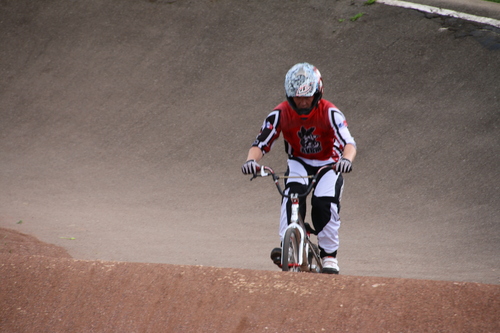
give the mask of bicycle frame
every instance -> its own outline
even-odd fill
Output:
[[[306,177],[310,179],[310,183],[306,191],[300,194],[296,193],[285,194],[279,182],[280,177],[276,175],[272,169],[265,166],[261,166],[259,176],[264,177],[271,175],[276,186],[281,196],[291,200],[291,213],[290,222],[285,232],[285,238],[282,243],[282,269],[284,271],[321,272],[322,266],[318,248],[310,239],[309,233],[302,218],[299,213],[299,198],[307,196],[311,191],[316,183],[318,176],[323,170],[332,169],[335,164],[328,164],[318,169],[315,175]],[[296,254],[296,258],[290,258],[290,248],[294,252],[293,245],[297,246],[298,252],[291,254],[292,257]],[[290,244],[290,238],[295,238],[297,244]],[[305,178],[303,177],[294,177],[287,176],[286,178]],[[313,258],[317,265],[312,264]],[[252,179],[258,176],[255,174]]]

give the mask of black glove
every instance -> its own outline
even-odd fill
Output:
[[[249,174],[256,175],[257,173],[257,168],[261,167],[260,166],[255,160],[252,159],[245,162],[242,167],[242,173],[245,174]]]
[[[352,171],[352,163],[349,159],[342,157],[337,163],[335,167],[336,167],[336,171],[340,173],[348,173]]]

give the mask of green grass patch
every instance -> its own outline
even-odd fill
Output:
[[[496,3],[500,3],[500,0],[484,0],[487,1]]]
[[[351,21],[353,22],[357,20],[363,16],[365,14],[363,13],[359,13],[350,18]]]

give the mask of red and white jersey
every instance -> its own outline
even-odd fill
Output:
[[[334,104],[326,100],[321,99],[316,107],[311,111],[309,115],[300,115],[295,112],[287,101],[281,103],[268,115],[264,122],[260,132],[252,146],[259,147],[264,154],[270,151],[274,142],[282,132],[285,143],[285,148],[289,157],[297,157],[304,159],[310,163],[316,161],[320,163],[325,161],[332,162],[338,161],[341,157],[346,144],[356,144],[348,129],[348,125],[344,116]]]

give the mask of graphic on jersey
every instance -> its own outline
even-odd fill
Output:
[[[321,143],[316,140],[317,136],[313,134],[315,127],[311,127],[310,129],[306,129],[303,127],[301,127],[301,130],[297,133],[300,139],[301,148],[301,152],[304,154],[313,154],[317,153],[321,151]]]

